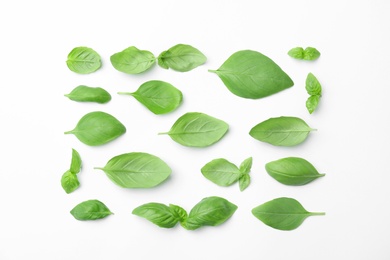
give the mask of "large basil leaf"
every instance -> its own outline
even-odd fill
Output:
[[[276,118],[271,118],[260,123],[255,126],[251,129],[249,134],[254,138],[260,141],[269,143],[276,146],[293,146],[297,145],[301,143],[306,139],[310,132],[314,130],[307,125],[306,122],[299,118],[295,117],[280,117]]]
[[[176,88],[172,85],[166,82],[157,80],[153,80],[144,83],[139,87],[137,91],[133,93],[125,92],[119,92],[118,94],[130,95],[137,99],[137,100],[155,114],[165,114],[170,112],[174,110],[179,107],[182,101],[182,92]]]
[[[207,59],[206,56],[197,49],[189,45],[182,44],[178,44],[163,52],[159,55],[158,59],[158,63],[161,67],[166,69],[170,68],[176,71],[185,72],[189,71],[205,63]]]
[[[168,178],[171,173],[171,168],[166,163],[156,156],[150,154],[137,152],[133,152],[116,156],[109,160],[105,167],[98,167],[94,168],[103,170],[111,181],[124,188],[148,188],[156,186]]]
[[[163,228],[171,228],[175,226],[179,220],[179,218],[176,211],[175,212],[172,208],[160,203],[148,203],[135,208],[132,212],[132,214],[142,217]]]
[[[151,52],[144,50],[140,50],[134,46],[132,46],[122,51],[114,54],[110,58],[111,64],[112,62],[113,67],[119,71],[129,74],[138,74],[143,72],[147,70],[152,67],[156,60],[155,56]]]
[[[78,174],[80,172],[82,164],[82,161],[79,153],[74,149],[72,149],[72,157],[71,162],[70,169],[69,171],[74,174]]]
[[[169,132],[159,134],[167,134],[176,142],[185,146],[196,147],[204,147],[209,146],[217,142],[225,135],[229,128],[228,124],[223,121],[202,113],[195,112],[191,112],[185,114],[178,119],[171,128]]]
[[[68,57],[66,63],[69,69],[74,72],[81,74],[86,74],[91,73],[97,70],[101,67],[101,60],[100,56],[97,52],[90,48],[86,47],[75,47],[68,55]]]
[[[269,175],[281,183],[288,185],[293,185],[295,186],[300,185],[304,185],[311,182],[317,178],[325,176],[325,174],[319,174],[313,165],[305,159],[296,157],[288,157],[267,163],[265,167]]]
[[[305,219],[310,216],[321,215],[326,215],[322,212],[310,212],[306,211],[303,207],[297,200],[290,198],[277,198],[256,207],[252,209],[252,214],[257,218],[267,225],[273,228],[281,230],[291,230],[295,229],[300,226]]]
[[[199,228],[203,226],[216,226],[221,224],[228,220],[234,213],[238,207],[236,205],[223,198],[214,196],[212,197],[208,197],[203,199],[191,209],[191,210],[186,221],[182,223],[182,226],[189,230],[194,230]]]
[[[290,77],[274,62],[266,56],[258,52],[250,50],[243,50],[235,53],[226,60],[218,70],[209,70],[209,71],[217,74],[221,79],[227,88],[235,95],[245,98],[256,99],[265,97],[271,95],[288,88],[294,85],[294,84]]]
[[[102,88],[98,87],[90,87],[82,85],[80,85],[72,90],[69,94],[65,94],[65,96],[69,98],[71,100],[81,102],[94,102],[102,104],[105,103],[109,102],[111,100],[111,96],[107,91]]]
[[[75,206],[70,212],[76,220],[95,220],[104,218],[112,214],[113,214],[107,207],[107,206],[98,200],[89,200],[81,203]]]
[[[76,190],[80,185],[77,175],[68,170],[62,176],[61,181],[61,185],[65,192],[68,194]]]
[[[96,111],[87,114],[81,118],[74,129],[70,131],[65,132],[65,134],[73,134],[83,143],[91,146],[95,146],[102,145],[111,141],[117,138],[125,133],[126,129],[124,125],[111,115],[104,112]]]

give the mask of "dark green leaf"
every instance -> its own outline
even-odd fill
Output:
[[[189,45],[182,44],[178,44],[163,52],[159,55],[158,59],[158,63],[161,67],[166,69],[170,68],[176,71],[185,72],[189,71],[205,63],[207,59],[206,56],[197,49]]]
[[[113,214],[103,203],[97,200],[89,200],[81,203],[74,207],[70,212],[74,217],[75,219],[80,220],[92,220],[101,219]]]
[[[109,102],[111,100],[111,96],[107,91],[102,88],[98,87],[90,87],[81,85],[73,89],[69,94],[65,94],[65,96],[69,98],[71,100],[81,102],[94,102],[102,104],[105,103]]]
[[[122,72],[129,74],[138,74],[143,72],[149,69],[155,63],[156,59],[152,53],[148,51],[144,50],[140,50],[133,46],[132,46],[120,52],[113,54],[110,58],[111,62],[115,69]]]
[[[215,159],[203,166],[201,170],[202,174],[208,179],[214,183],[220,186],[229,186],[236,182],[237,182],[241,175],[241,173],[237,166],[233,164],[225,159],[219,158],[221,159]]]
[[[163,204],[159,203],[148,203],[135,208],[132,212],[132,214],[142,217],[163,228],[171,228],[175,226],[179,220],[179,219],[175,211],[169,207]]]
[[[101,67],[101,60],[100,56],[97,52],[90,48],[86,47],[76,47],[68,54],[68,58],[66,62],[69,69],[74,72],[81,74],[86,74],[91,73],[97,70]]]
[[[250,50],[243,50],[235,53],[226,60],[218,70],[209,70],[209,71],[217,74],[229,90],[235,95],[246,98],[255,99],[266,97],[281,91],[290,87],[294,84],[290,77],[274,62],[266,56],[258,52]]]
[[[80,172],[82,164],[81,158],[78,152],[74,149],[72,149],[72,157],[71,162],[70,169],[69,171],[74,174],[76,174]]]
[[[68,170],[62,176],[61,180],[61,184],[65,192],[68,194],[74,191],[78,188],[80,184],[78,180],[77,175],[73,173]]]

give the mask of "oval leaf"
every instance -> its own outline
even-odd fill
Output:
[[[148,203],[135,208],[132,212],[132,214],[142,217],[163,228],[171,228],[175,226],[179,220],[177,216],[177,214],[172,208],[160,203]]]
[[[66,171],[62,176],[61,181],[61,185],[65,192],[68,194],[76,190],[80,185],[77,175],[69,171]]]
[[[201,170],[202,174],[208,179],[214,183],[220,186],[229,186],[236,182],[237,182],[241,175],[241,173],[237,166],[233,164],[225,159],[219,158],[221,159],[215,159],[203,166]]]
[[[322,93],[322,89],[321,85],[315,76],[311,73],[310,72],[307,76],[306,80],[306,84],[305,88],[306,88],[308,94],[311,95],[321,95]]]
[[[309,97],[306,102],[306,107],[310,114],[312,114],[316,109],[318,105],[320,100],[320,96],[316,95],[313,95]]]
[[[196,147],[204,147],[209,146],[217,142],[225,135],[229,128],[228,124],[223,121],[202,113],[195,112],[191,112],[185,114],[178,119],[171,128],[169,132],[159,134],[167,134],[176,142],[180,144],[185,146]]]
[[[252,214],[257,218],[267,225],[273,228],[281,230],[291,230],[295,229],[300,226],[305,219],[310,216],[319,215],[325,215],[325,213],[320,213],[310,212],[306,211],[303,207],[297,200],[290,198],[277,198],[256,207],[252,209]]]
[[[292,49],[288,52],[288,55],[293,58],[302,60],[304,56],[304,49],[301,47],[297,47]]]
[[[209,71],[217,74],[221,79],[227,88],[235,95],[245,98],[256,99],[265,97],[274,94],[290,87],[294,84],[290,77],[274,62],[266,56],[258,52],[250,50],[243,50],[235,53],[226,60],[218,70],[209,70]]]
[[[68,58],[66,62],[69,69],[74,72],[81,74],[86,74],[91,73],[97,70],[101,67],[101,60],[100,56],[97,52],[90,48],[86,47],[76,47],[68,54]]]
[[[132,93],[124,92],[119,92],[118,94],[130,95],[137,99],[137,100],[155,114],[165,114],[170,112],[178,108],[182,101],[182,92],[176,88],[172,85],[166,82],[157,80],[154,80],[143,83],[136,92]]]
[[[249,134],[254,138],[260,141],[264,142],[269,143],[276,146],[293,146],[297,145],[301,143],[306,139],[310,132],[314,130],[307,125],[306,122],[299,118],[295,117],[279,117],[277,118],[271,118],[267,120],[260,123],[251,129]]]
[[[316,179],[325,175],[326,174],[319,174],[312,164],[304,159],[295,157],[287,157],[289,158],[284,158],[274,161],[267,163],[265,167],[268,174],[276,180],[286,185],[294,185],[292,186],[304,185],[311,182]]]
[[[245,174],[241,176],[239,180],[239,185],[240,191],[244,191],[250,184],[251,179],[249,174]]]
[[[107,91],[102,88],[98,87],[90,87],[82,85],[81,85],[73,89],[69,94],[65,94],[65,96],[69,98],[71,100],[81,102],[94,102],[102,104],[105,103],[109,102],[111,100],[111,96]]]
[[[102,145],[111,141],[117,138],[122,135],[126,132],[125,126],[114,117],[104,112],[96,111],[87,114],[81,118],[74,129],[70,131],[65,132],[65,134],[73,134],[83,143],[91,146],[95,146]]]
[[[239,169],[241,173],[242,174],[248,174],[250,172],[252,165],[252,161],[253,161],[252,157],[248,157],[250,158],[245,159],[241,164],[239,168]]]
[[[113,214],[107,207],[106,205],[101,202],[97,200],[89,200],[81,203],[74,207],[70,212],[74,217],[75,219],[80,220],[92,220],[101,219]]]
[[[161,67],[166,69],[170,68],[176,71],[185,72],[189,71],[205,63],[207,59],[206,56],[197,49],[189,45],[182,44],[178,44],[163,52],[159,55],[158,59],[158,63]]]
[[[129,74],[138,74],[143,72],[151,68],[154,63],[156,59],[152,53],[148,51],[144,50],[140,50],[134,46],[132,46],[122,51],[114,54],[110,58],[111,63],[116,70]]]
[[[304,52],[304,56],[303,59],[306,60],[310,60],[310,61],[318,59],[320,56],[320,52],[315,48],[311,47],[307,47]]]
[[[69,171],[74,174],[78,174],[80,172],[82,164],[81,158],[78,152],[74,149],[72,149],[72,157],[71,162],[70,169]]]
[[[97,167],[94,169],[99,169],[103,170],[111,181],[124,188],[148,188],[156,186],[168,178],[171,173],[171,168],[166,163],[156,156],[150,154],[137,152],[118,155],[114,157],[102,168]]]
[[[228,220],[234,213],[238,207],[236,205],[223,198],[214,196],[215,197],[208,197],[203,199],[197,204],[192,208],[186,221],[180,224],[188,230],[194,230],[199,228],[203,226],[216,226],[221,224]]]

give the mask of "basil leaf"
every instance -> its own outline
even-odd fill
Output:
[[[253,161],[252,157],[248,157],[250,158],[245,159],[241,164],[239,169],[242,175],[243,174],[248,174],[250,172],[252,165],[252,161]]]
[[[137,152],[133,152],[116,156],[109,160],[107,164],[103,168],[95,167],[95,169],[100,169],[104,171],[110,180],[119,186],[125,188],[148,188],[156,186],[168,178],[171,173],[171,168],[166,163],[156,156],[150,154]]]
[[[317,95],[313,95],[309,97],[306,102],[306,106],[310,114],[312,114],[314,112],[318,105],[319,104],[320,96]]]
[[[250,176],[249,174],[245,174],[241,176],[239,180],[239,185],[240,191],[244,191],[250,184]]]
[[[311,95],[321,95],[322,93],[322,89],[321,85],[315,76],[311,73],[310,72],[307,76],[306,81],[306,89],[308,94]]]
[[[320,56],[320,52],[315,48],[311,47],[307,47],[304,52],[304,56],[303,59],[306,60],[310,60],[310,61],[318,59]]]
[[[222,159],[217,159],[213,160],[202,167],[201,171],[202,173],[207,179],[220,186],[229,186],[236,182],[237,182],[241,175],[241,173],[237,166],[226,160],[221,158]]]
[[[152,53],[148,51],[144,50],[140,50],[134,46],[132,46],[122,51],[114,54],[110,58],[111,63],[116,70],[129,74],[138,74],[143,72],[151,68],[154,63],[156,59]]]
[[[82,142],[87,145],[94,146],[102,145],[111,141],[117,138],[122,135],[126,132],[125,126],[114,117],[104,112],[96,111],[97,112],[92,112],[85,115],[81,118],[74,129],[70,131],[65,132],[65,134],[73,134]]]
[[[71,162],[70,169],[69,171],[74,174],[76,174],[80,172],[82,164],[81,158],[78,152],[74,149],[72,149],[72,157]]]
[[[183,227],[189,230],[194,230],[199,228],[203,226],[217,226],[223,223],[229,219],[233,215],[237,208],[237,206],[227,200],[223,198],[214,196],[215,197],[208,197],[203,199],[197,204],[192,208],[186,221],[181,223]]]
[[[291,230],[295,229],[300,226],[305,219],[310,216],[321,215],[325,215],[325,213],[310,212],[306,211],[303,207],[297,200],[290,198],[277,198],[256,207],[252,209],[252,214],[261,221],[265,224],[273,228],[281,230]]]
[[[75,47],[68,55],[68,57],[66,63],[69,69],[74,72],[81,74],[88,74],[94,72],[100,68],[101,66],[101,60],[100,56],[97,52],[90,48],[86,47]]]
[[[217,142],[225,135],[229,128],[228,124],[223,121],[202,113],[195,112],[191,112],[185,114],[178,119],[171,128],[169,132],[159,134],[167,134],[176,142],[180,144],[185,146],[196,147],[204,147],[209,146]]]
[[[273,161],[266,164],[265,168],[269,175],[279,182],[288,185],[294,185],[294,186],[307,184],[320,177],[322,177],[326,174],[319,174],[313,165],[309,162],[302,158],[294,157],[288,157]]]
[[[299,144],[303,142],[307,137],[311,131],[316,130],[309,127],[306,122],[299,118],[295,117],[279,117],[277,118],[271,118],[260,123],[251,129],[249,134],[254,138],[260,141],[268,143],[277,146],[294,146]]]
[[[68,194],[76,190],[80,185],[77,175],[68,170],[62,176],[61,181],[61,185],[66,193]]]
[[[181,207],[173,204],[169,204],[169,206],[171,209],[176,218],[181,222],[185,221],[188,217],[188,215],[186,211]]]
[[[94,102],[102,104],[105,103],[109,102],[111,100],[111,96],[107,91],[102,88],[98,87],[90,87],[82,85],[81,85],[73,89],[69,94],[65,94],[65,96],[69,98],[71,100],[81,102]]]
[[[303,59],[304,55],[304,49],[301,47],[297,47],[292,49],[288,52],[288,54],[289,56],[296,59]]]
[[[142,217],[163,228],[171,228],[175,226],[179,220],[177,216],[175,211],[169,207],[163,204],[159,203],[148,203],[135,208],[132,212],[132,214]]]
[[[158,63],[162,68],[166,69],[170,68],[176,71],[182,72],[186,72],[191,70],[205,63],[207,59],[206,56],[197,49],[189,45],[182,44],[178,44],[163,52],[159,55],[158,59]]]
[[[75,206],[70,212],[74,217],[75,219],[80,220],[95,220],[104,218],[112,214],[113,214],[107,207],[107,206],[98,200],[89,200],[81,203]]]
[[[166,82],[157,80],[154,80],[143,83],[136,92],[132,93],[126,92],[119,92],[118,94],[130,95],[137,99],[137,100],[155,114],[165,114],[177,109],[180,105],[182,101],[182,92],[176,88],[172,85]]]
[[[235,53],[226,60],[218,70],[209,70],[209,71],[217,74],[221,79],[227,88],[235,95],[245,98],[256,99],[266,97],[281,91],[290,87],[294,84],[290,77],[274,62],[266,56],[258,52],[250,50],[243,50]]]

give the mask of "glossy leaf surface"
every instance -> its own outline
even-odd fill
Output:
[[[75,206],[70,212],[76,220],[95,220],[104,218],[112,214],[113,214],[107,207],[107,206],[98,200],[89,200],[81,203]]]
[[[179,219],[176,212],[170,207],[160,203],[148,203],[135,208],[132,212],[132,214],[142,217],[163,228],[171,228],[175,226],[179,220]]]
[[[107,91],[102,88],[98,87],[90,87],[82,85],[80,85],[72,90],[69,94],[65,94],[65,96],[69,98],[71,100],[81,102],[94,102],[102,104],[105,103],[109,102],[111,100],[111,96]]]

